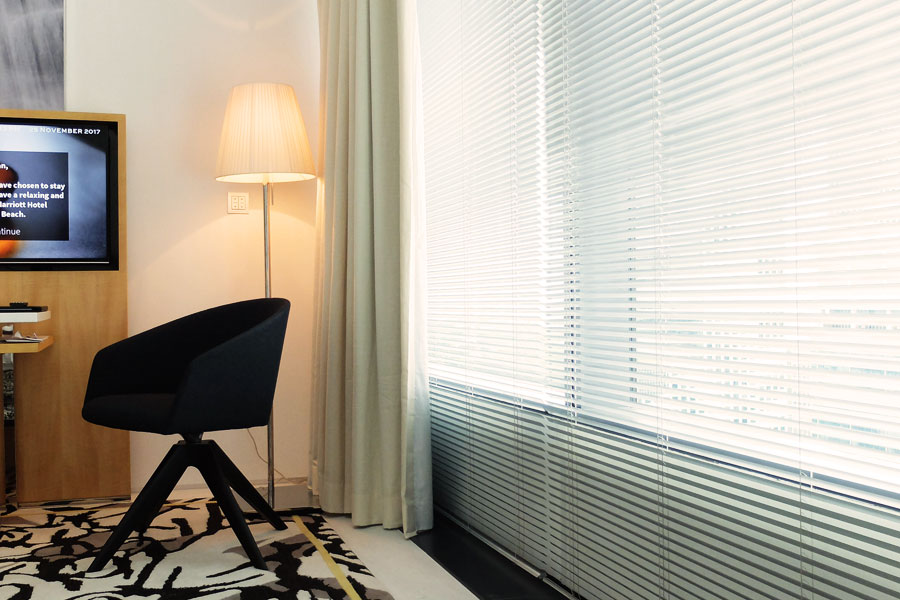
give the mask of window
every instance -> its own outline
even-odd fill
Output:
[[[727,499],[729,486],[767,488],[761,477],[819,495],[799,507],[797,564],[804,564],[803,538],[821,490],[857,506],[900,510],[900,116],[900,4],[888,2],[693,1],[651,2],[575,1],[421,2],[429,259],[429,332],[439,503],[514,554],[572,588],[596,589],[549,549],[546,555],[528,550],[530,540],[597,536],[607,486],[581,467],[610,456],[613,438],[621,454],[601,477],[619,478],[627,453],[648,449],[643,475],[659,484],[655,499],[659,560],[647,572],[670,563],[664,552],[684,532],[662,517],[683,491],[677,473],[701,486],[698,473],[712,467]],[[666,580],[668,592],[693,586],[672,571]],[[505,495],[501,487],[535,495],[528,503]],[[626,502],[641,492],[621,484],[617,493]],[[567,511],[554,511],[554,497],[569,503]]]

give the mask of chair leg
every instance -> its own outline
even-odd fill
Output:
[[[159,514],[162,507],[166,502],[171,491],[171,487],[168,491],[161,489],[159,494],[152,498],[152,504],[148,500],[148,507],[144,514],[144,518],[141,522],[137,523],[133,530],[143,536],[149,528],[153,521]],[[191,464],[191,454],[189,444],[184,442],[179,442],[173,445],[173,450],[181,448],[178,452],[182,453],[185,465],[182,469],[182,474]],[[172,487],[177,483],[177,478]]]
[[[266,564],[237,504],[213,452],[209,448],[204,442],[204,446],[197,445],[194,465],[198,468],[222,511],[239,540],[252,565],[263,570],[267,570]],[[200,451],[202,447],[206,451]]]
[[[233,463],[218,445],[210,441],[214,457],[217,461],[228,484],[258,513],[275,528],[279,530],[287,530],[287,524],[279,517],[262,496]]]
[[[168,493],[165,497],[160,496],[154,499],[153,505],[148,509],[144,515],[144,519],[134,527],[133,531],[137,533],[141,536],[144,536],[150,527],[153,521],[159,514],[168,497]]]
[[[101,570],[122,544],[127,539],[131,532],[149,522],[155,515],[155,511],[168,496],[189,464],[185,453],[180,445],[175,445],[169,451],[105,543],[87,570],[91,572]]]

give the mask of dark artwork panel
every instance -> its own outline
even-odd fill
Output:
[[[0,108],[39,110],[64,110],[64,0],[0,0]]]

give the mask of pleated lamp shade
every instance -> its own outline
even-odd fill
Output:
[[[305,180],[316,177],[315,168],[303,118],[293,88],[287,84],[265,83],[251,83],[235,86],[231,91],[227,104],[219,147],[216,171],[216,179],[220,181],[242,183],[273,183]]]

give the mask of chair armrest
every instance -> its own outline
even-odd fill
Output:
[[[86,394],[86,399],[113,394],[158,391],[167,391],[159,388],[165,387],[160,380],[162,361],[161,352],[135,338],[128,338],[100,350],[95,356],[91,367]]]
[[[176,408],[173,421],[184,426],[183,433],[261,426],[268,422],[276,385],[288,315],[286,310],[281,316],[220,344],[199,355],[188,364],[177,392]]]
[[[136,393],[174,393],[191,359],[208,346],[208,342],[190,335],[186,327],[187,321],[179,320],[161,325],[112,344],[98,351],[92,363],[86,394],[86,399],[113,394]]]

